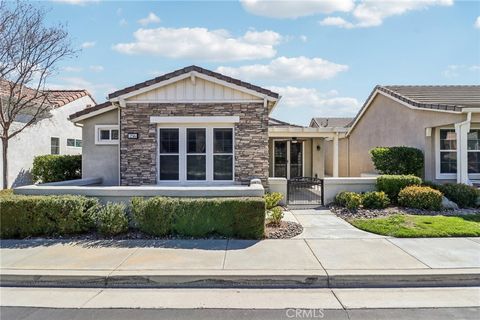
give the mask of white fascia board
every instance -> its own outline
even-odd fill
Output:
[[[97,110],[87,114],[71,119],[69,120],[75,123],[91,117],[93,117],[107,112],[110,111],[117,109],[117,106],[111,105],[113,106],[111,106]]]
[[[480,113],[480,108],[462,108],[462,113]]]
[[[150,123],[237,123],[240,121],[238,116],[197,116],[193,117],[189,116],[176,116],[168,117],[170,116],[165,117],[159,116],[150,116]]]
[[[372,102],[377,95],[377,94],[381,94],[386,97],[401,104],[402,105],[411,109],[423,111],[428,111],[444,113],[456,114],[460,114],[463,113],[458,111],[442,110],[435,109],[419,108],[411,105],[406,102],[392,96],[387,93],[384,92],[377,89],[376,89],[374,93],[367,102],[364,108],[361,109],[359,114],[355,121],[352,125],[348,131],[347,135],[348,137],[359,121],[370,106]]]

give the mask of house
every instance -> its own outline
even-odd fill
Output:
[[[16,187],[32,183],[30,172],[33,162],[35,156],[50,154],[81,154],[82,150],[82,129],[67,119],[69,115],[80,110],[84,109],[89,105],[94,105],[95,101],[86,90],[46,90],[49,104],[52,106],[49,117],[43,119],[33,125],[26,128],[21,132],[9,140],[8,151],[8,179],[9,187]],[[0,96],[8,96],[9,83],[3,79],[0,83]],[[20,117],[11,125],[14,127],[22,126],[28,117],[24,119]],[[26,88],[24,92],[27,92],[32,89]],[[2,159],[0,159],[0,168],[2,165]],[[0,179],[3,179],[1,171],[0,173]]]
[[[379,146],[411,146],[422,150],[425,156],[424,179],[440,183],[449,182],[467,183],[480,179],[480,85],[457,86],[376,86],[353,121],[344,125],[348,130],[344,138],[340,138],[336,147],[334,141],[327,141],[325,147],[327,156],[337,147],[340,160],[338,169],[327,165],[325,171],[328,176],[355,177],[376,173],[369,152],[373,148]],[[310,126],[315,126],[318,120],[312,120]]]

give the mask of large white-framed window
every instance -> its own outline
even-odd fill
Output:
[[[436,138],[436,179],[455,179],[457,175],[457,146],[458,148],[457,136],[454,127],[443,127],[437,129]],[[471,179],[476,179],[480,178],[480,128],[473,126],[468,134],[468,174]]]
[[[234,129],[233,125],[180,124],[173,126],[169,124],[168,126],[159,125],[158,130],[158,184],[175,182],[182,183],[192,183],[205,182],[209,183],[230,182],[234,181]]]
[[[96,125],[95,128],[95,142],[98,146],[99,145],[118,144],[119,140],[119,126],[117,125]]]

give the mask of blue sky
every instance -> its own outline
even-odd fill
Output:
[[[49,86],[53,88],[86,88],[92,92],[98,103],[105,101],[107,93],[182,67],[194,64],[224,73],[278,91],[283,97],[273,116],[283,120],[306,125],[312,116],[354,116],[376,84],[480,84],[480,2],[446,0],[380,1],[327,0],[319,1],[275,2],[262,0],[173,2],[157,1],[108,1],[58,0],[37,3],[51,10],[47,15],[49,23],[66,23],[74,45],[81,50],[78,57],[61,62],[58,74],[50,79]]]

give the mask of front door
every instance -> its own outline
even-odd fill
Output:
[[[283,177],[289,179],[303,176],[303,141],[275,140],[274,143],[274,164],[273,177]]]

